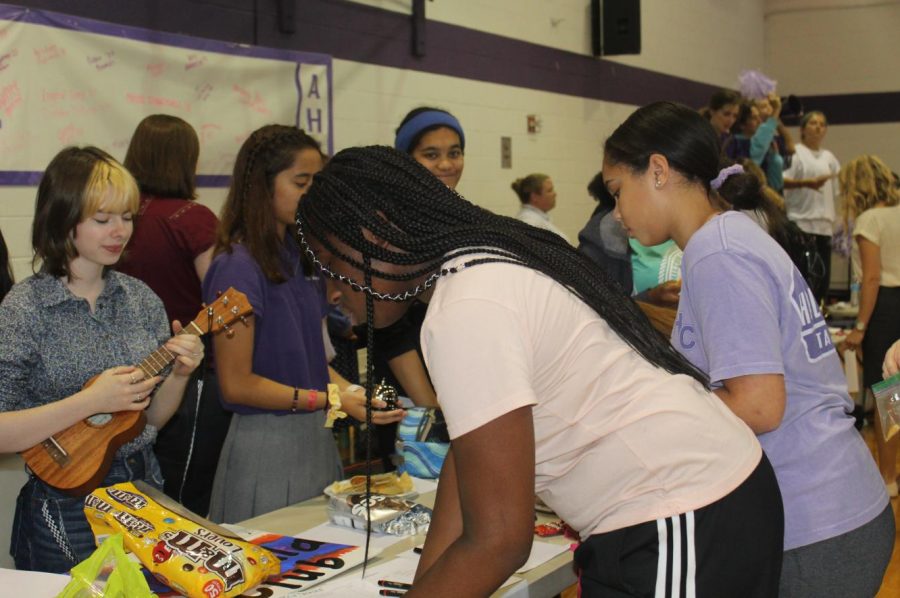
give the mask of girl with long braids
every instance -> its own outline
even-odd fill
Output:
[[[575,554],[584,597],[616,592],[647,595],[686,586],[706,595],[772,596],[777,588],[782,542],[781,504],[774,475],[752,432],[706,388],[706,377],[675,351],[603,271],[557,235],[487,211],[465,201],[408,156],[385,147],[343,150],[318,174],[299,207],[297,222],[301,245],[323,274],[340,281],[344,305],[371,329],[398,320],[414,297],[428,303],[422,334],[423,353],[453,440],[438,485],[433,518],[410,596],[480,596],[492,593],[527,559],[532,543],[535,493],[580,533],[583,542]]]
[[[235,325],[232,338],[219,334],[213,342],[221,395],[226,408],[234,412],[218,464],[210,504],[210,517],[217,522],[236,522],[319,495],[327,485],[342,477],[340,459],[330,429],[324,428],[328,384],[337,384],[345,413],[365,419],[365,398],[360,387],[354,387],[327,366],[321,320],[327,312],[323,281],[311,271],[308,261],[302,259],[292,228],[298,203],[324,160],[317,141],[297,128],[271,124],[253,132],[238,152],[231,186],[222,213],[214,258],[203,284],[204,299],[211,303],[219,292],[232,286],[246,295],[254,311],[246,326]],[[401,419],[403,411],[378,412],[375,422],[385,423]]]
[[[779,596],[806,596],[872,597],[877,593],[894,544],[894,520],[882,480],[868,450],[855,428],[843,370],[811,291],[781,246],[740,211],[719,212],[722,197],[734,206],[747,203],[746,195],[759,195],[760,182],[737,165],[721,169],[717,135],[706,119],[684,106],[661,101],[636,110],[605,142],[603,174],[606,187],[617,200],[616,212],[626,229],[642,243],[653,244],[672,238],[684,250],[682,294],[671,342],[694,366],[707,373],[718,397],[756,433],[776,473],[784,502],[784,557]]]

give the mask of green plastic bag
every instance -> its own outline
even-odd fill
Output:
[[[93,554],[75,567],[70,572],[72,579],[56,598],[88,598],[93,597],[116,598],[152,598],[156,596],[150,589],[138,563],[128,558],[123,545],[123,538],[120,533],[109,536]]]

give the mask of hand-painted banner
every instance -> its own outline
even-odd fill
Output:
[[[122,160],[135,127],[147,115],[164,112],[184,119],[197,130],[201,144],[198,180],[199,186],[227,186],[238,148],[254,129],[268,123],[295,124],[319,140],[326,151],[332,151],[331,56],[233,44],[113,24],[55,13],[0,4],[0,185],[36,185],[49,160],[62,148],[69,145],[96,145]]]

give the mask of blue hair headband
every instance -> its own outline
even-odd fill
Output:
[[[442,111],[431,110],[420,113],[401,126],[396,135],[394,147],[398,150],[407,153],[411,150],[410,146],[414,138],[422,131],[427,128],[438,125],[447,127],[452,129],[459,135],[461,148],[465,149],[465,138],[462,127],[457,119],[450,114]]]

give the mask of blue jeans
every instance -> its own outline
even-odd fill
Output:
[[[84,514],[84,497],[74,497],[63,493],[47,485],[32,475],[22,488],[18,496],[9,552],[14,559],[17,569],[58,573],[66,573],[74,566],[90,556],[96,547],[93,533]],[[122,459],[117,456],[101,486],[107,486],[123,482],[141,479],[161,490],[163,482],[158,463],[150,445]]]

